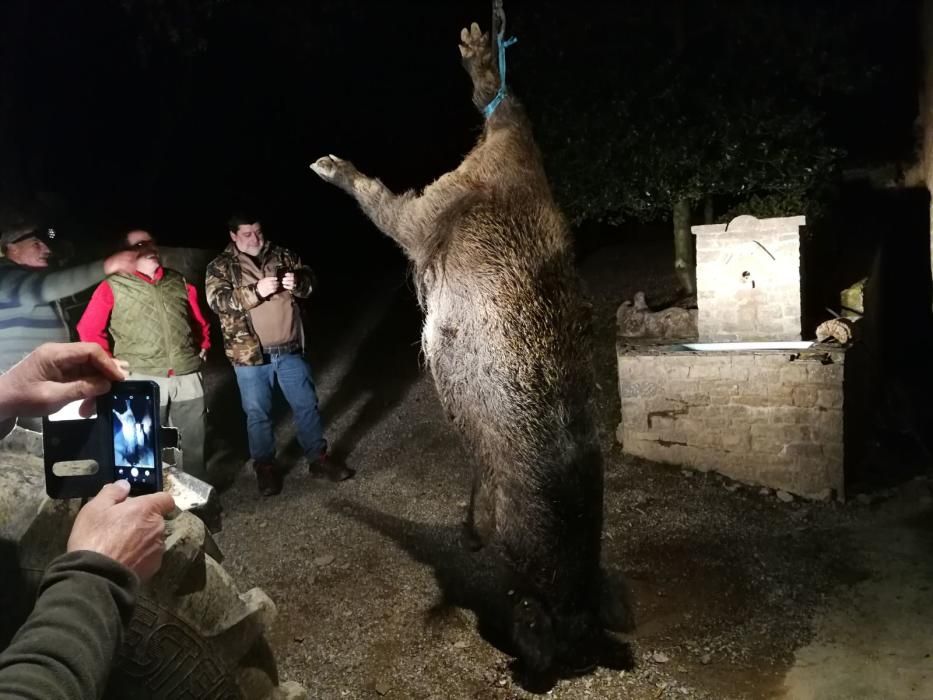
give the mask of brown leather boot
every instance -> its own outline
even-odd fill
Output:
[[[310,475],[315,478],[325,478],[335,482],[340,482],[352,478],[356,472],[340,460],[334,458],[329,452],[324,451],[316,460],[309,460],[309,465],[308,470]]]
[[[283,475],[281,470],[274,461],[259,461],[254,463],[253,468],[257,478],[257,484],[259,491],[262,496],[272,496],[280,493],[283,486]]]

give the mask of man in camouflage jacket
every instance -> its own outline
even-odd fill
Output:
[[[233,364],[247,421],[249,446],[259,489],[263,495],[275,495],[282,489],[283,469],[275,462],[275,442],[271,417],[273,389],[276,380],[293,411],[298,440],[308,460],[310,474],[338,481],[350,478],[355,472],[329,458],[311,370],[304,356],[304,332],[296,299],[308,298],[312,290],[313,274],[295,253],[265,241],[259,221],[247,216],[235,215],[228,222],[231,244],[207,266],[206,293],[209,306],[219,317],[227,356]]]

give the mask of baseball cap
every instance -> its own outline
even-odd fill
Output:
[[[31,238],[37,238],[48,243],[52,241],[56,238],[56,232],[54,228],[43,225],[31,225],[12,228],[0,233],[0,248]]]

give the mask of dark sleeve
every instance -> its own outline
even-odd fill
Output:
[[[240,287],[234,287],[231,280],[227,276],[225,266],[216,260],[210,263],[206,271],[205,292],[209,307],[218,315],[232,313],[245,312],[259,305],[264,300],[258,295],[256,283]]]
[[[135,574],[112,559],[90,551],[77,551],[60,556],[50,565],[40,585],[36,607],[7,649],[0,653],[0,697],[35,700],[63,700],[100,698],[104,691],[113,660],[122,642],[123,628],[132,615],[138,583]]]
[[[316,285],[314,274],[310,267],[303,264],[299,256],[288,250],[289,266],[295,274],[296,278],[296,286],[292,293],[295,297],[302,298],[308,298]]]
[[[13,265],[5,266],[0,275],[0,298],[25,306],[33,306],[44,303],[49,303],[80,292],[103,280],[105,275],[102,261],[87,264],[58,271],[32,270]]]

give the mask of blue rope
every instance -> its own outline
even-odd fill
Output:
[[[497,107],[503,101],[507,94],[506,81],[506,70],[505,49],[517,42],[517,37],[511,37],[507,40],[503,40],[504,32],[504,28],[497,33],[498,57],[500,80],[500,86],[492,101],[484,108],[483,112],[486,119],[490,118]]]

